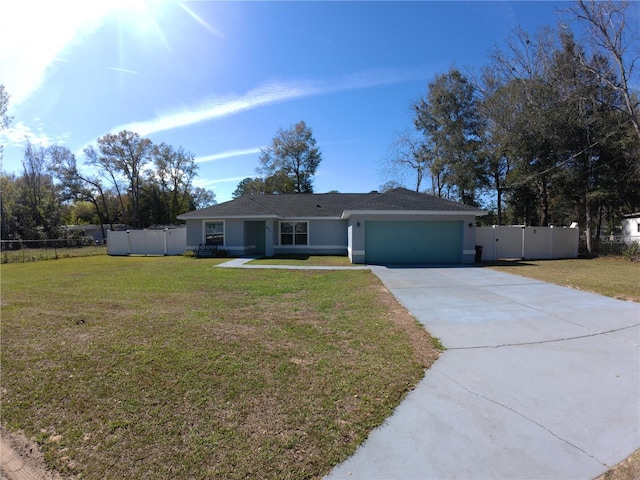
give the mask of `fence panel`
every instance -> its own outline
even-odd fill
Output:
[[[523,247],[522,242],[523,228],[519,226],[495,226],[495,258],[523,258]]]
[[[577,258],[578,254],[579,240],[579,228],[553,228],[553,258]]]
[[[553,258],[552,245],[552,237],[554,232],[552,228],[546,227],[530,227],[523,229],[524,240],[523,244],[524,248],[523,258],[528,259],[549,259]]]
[[[154,230],[131,230],[123,232],[108,232],[108,251],[109,255],[127,255],[131,254],[140,255],[182,255],[186,250],[186,228],[180,228],[178,229]]]
[[[577,258],[578,253],[579,233],[579,228],[542,227],[503,226],[495,226],[491,227],[476,227],[476,244],[483,247],[482,259],[486,261],[496,260],[502,258],[544,259]]]
[[[129,255],[129,241],[128,232],[124,231],[112,231],[108,230],[107,233],[107,246],[108,254],[116,256],[121,255]]]
[[[186,228],[181,228],[179,229],[170,229],[166,231],[166,255],[182,255],[186,250]]]
[[[165,244],[164,240],[165,232],[161,230],[146,231],[138,230],[130,230],[129,234],[130,254],[143,255],[165,255]]]

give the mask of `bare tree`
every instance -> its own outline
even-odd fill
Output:
[[[640,38],[638,24],[637,12],[632,11],[630,2],[583,0],[578,0],[575,6],[571,7],[568,11],[579,21],[585,24],[588,34],[587,40],[591,47],[593,56],[600,56],[608,60],[607,62],[597,62],[581,57],[582,66],[598,78],[603,83],[618,92],[624,100],[624,111],[640,139],[640,125],[638,115],[638,110],[640,102],[637,96],[633,94],[631,85],[639,83],[634,70],[640,57]]]
[[[59,146],[51,146],[49,150],[51,161],[50,168],[59,181],[64,193],[65,197],[72,200],[88,201],[94,206],[96,214],[99,220],[103,238],[107,238],[104,229],[104,224],[108,222],[111,230],[114,230],[112,216],[111,216],[106,198],[104,186],[100,178],[83,173],[77,168],[77,164],[75,156],[68,148]]]
[[[416,192],[420,191],[425,173],[429,175],[429,157],[422,139],[408,130],[404,130],[396,133],[385,160],[385,169],[387,176],[392,177],[391,183],[396,183],[408,173],[414,178]]]

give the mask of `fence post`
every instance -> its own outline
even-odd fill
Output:
[[[169,233],[170,235],[169,230],[166,226],[164,229],[164,237],[163,235],[164,241],[164,254],[165,256],[168,255],[167,240],[167,236]]]

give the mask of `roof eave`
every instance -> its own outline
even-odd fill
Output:
[[[181,220],[196,220],[219,219],[276,219],[283,218],[275,214],[265,215],[202,215],[204,214],[196,215],[191,215],[187,216],[183,215],[178,215],[177,218]]]
[[[455,211],[451,210],[345,210],[342,215],[341,219],[347,219],[353,215],[401,215],[399,216],[418,215],[445,216],[467,216],[471,215],[480,216],[488,215],[488,211],[483,210]]]

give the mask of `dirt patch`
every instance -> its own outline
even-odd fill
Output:
[[[25,435],[20,432],[9,433],[4,429],[0,429],[0,480],[62,480],[62,477],[55,473],[47,470],[44,457],[38,445],[35,441],[29,440]]]
[[[626,459],[604,474],[595,480],[640,480],[640,449],[639,449]]]
[[[421,324],[405,309],[381,282],[377,285],[372,286],[378,290],[379,302],[389,311],[388,315],[392,318],[393,322],[407,332],[408,336],[417,356],[423,364],[423,368],[428,369],[439,357],[441,352],[434,348],[431,340],[431,336]]]

